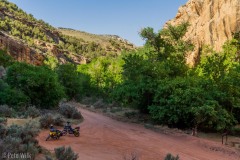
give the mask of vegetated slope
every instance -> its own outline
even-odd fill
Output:
[[[189,0],[185,5],[180,7],[177,14],[175,18],[167,22],[166,24],[177,25],[183,22],[189,22],[190,26],[189,25],[188,31],[185,36],[185,40],[189,40],[196,46],[195,51],[190,54],[188,58],[188,63],[193,64],[198,60],[201,50],[204,45],[208,45],[212,46],[215,50],[220,51],[224,43],[228,40],[233,39],[233,34],[240,31],[240,0]]]
[[[133,44],[126,40],[116,35],[101,35],[93,34],[85,32],[67,28],[58,28],[59,33],[60,32],[64,35],[71,36],[81,40],[83,40],[91,44],[91,43],[95,43],[98,44],[104,48],[107,52],[120,53],[120,52],[125,50],[127,51],[136,48]]]
[[[112,49],[108,50],[106,46],[101,46],[101,43],[94,42],[90,42],[87,40],[77,38],[70,35],[64,35],[55,28],[41,20],[35,19],[32,14],[28,14],[14,4],[9,2],[5,0],[0,1],[0,49],[4,49],[15,59],[19,61],[24,61],[32,64],[39,65],[43,64],[44,60],[53,57],[57,59],[59,63],[64,63],[68,62],[80,64],[82,63],[86,63],[99,56],[104,56],[110,53],[114,56],[118,54],[122,46],[116,45],[112,45]],[[121,43],[114,39],[113,42],[115,44]]]

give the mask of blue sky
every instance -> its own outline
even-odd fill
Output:
[[[70,28],[78,30],[84,31],[96,34],[111,34],[118,35],[122,37],[139,46],[144,43],[137,33],[142,29],[140,28],[149,27],[153,27],[157,31],[162,28],[166,21],[175,17],[176,14],[179,7],[187,2],[187,0],[8,0],[16,4],[25,11],[34,15],[35,18],[43,20],[55,27],[61,27]]]

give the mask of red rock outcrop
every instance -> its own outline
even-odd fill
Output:
[[[25,62],[31,64],[38,65],[42,65],[45,58],[43,55],[37,52],[20,41],[14,39],[8,35],[3,32],[0,32],[0,49],[5,50],[6,50],[8,54],[12,56],[15,60],[22,62]]]

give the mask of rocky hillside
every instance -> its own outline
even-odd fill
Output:
[[[67,28],[58,28],[58,31],[64,35],[75,37],[78,39],[83,40],[89,43],[94,43],[98,44],[104,48],[107,52],[115,52],[119,53],[124,50],[131,50],[135,48],[136,48],[133,44],[126,40],[116,35],[101,35],[93,34],[85,32]]]
[[[25,62],[37,65],[42,65],[44,61],[54,57],[59,63],[64,63],[69,62],[78,64],[87,63],[96,57],[109,55],[114,56],[118,55],[122,50],[129,50],[134,49],[133,45],[125,41],[120,38],[112,38],[106,39],[107,43],[100,43],[99,38],[93,37],[91,41],[86,36],[81,38],[72,35],[76,33],[72,34],[73,30],[61,30],[57,29],[46,23],[42,20],[38,20],[33,17],[33,15],[26,13],[15,5],[16,4],[11,3],[6,0],[0,0],[0,49],[5,50],[15,59],[19,61],[25,61]]]
[[[184,38],[193,42],[196,47],[194,52],[189,55],[188,59],[188,63],[193,64],[195,63],[199,56],[201,49],[204,45],[211,45],[216,51],[220,51],[222,46],[226,40],[232,39],[233,33],[240,31],[240,0],[189,0],[186,5],[180,7],[177,14],[175,18],[166,23],[167,24],[176,25],[188,21],[190,25],[189,29]]]

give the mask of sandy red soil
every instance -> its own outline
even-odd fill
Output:
[[[75,137],[72,135],[63,136],[58,140],[44,141],[50,131],[45,130],[41,132],[38,138],[40,145],[51,151],[53,151],[55,147],[66,146],[71,146],[73,150],[79,154],[79,159],[84,160],[124,160],[124,156],[130,156],[132,153],[138,155],[140,160],[163,160],[167,153],[171,153],[174,155],[179,155],[181,160],[240,160],[240,154],[238,150],[222,145],[219,143],[182,134],[172,135],[161,134],[145,128],[142,125],[126,123],[114,120],[108,117],[83,109],[79,109],[84,117],[84,121],[81,125],[81,133],[80,137]]]

